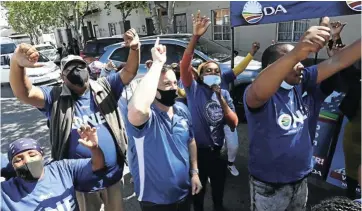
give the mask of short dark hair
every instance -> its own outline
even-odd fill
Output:
[[[326,200],[324,200],[318,204],[312,207],[311,211],[337,211],[341,210],[346,211],[360,211],[361,209],[361,205],[345,197],[342,197],[338,196],[336,197],[330,198]]]
[[[269,65],[276,61],[287,53],[286,47],[290,45],[291,44],[283,43],[278,43],[270,46],[263,52],[261,61],[262,63],[262,69],[264,69]]]

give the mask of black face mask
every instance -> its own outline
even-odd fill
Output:
[[[15,168],[15,173],[16,171],[17,176],[27,181],[35,181],[39,179],[43,171],[44,166],[42,160],[36,160],[38,161],[34,161],[26,163],[23,165],[17,168]]]
[[[75,67],[68,73],[67,78],[72,84],[82,87],[84,87],[89,78],[89,73],[87,68],[81,68]]]
[[[158,102],[159,101],[162,104],[168,107],[173,106],[175,104],[175,100],[177,97],[176,91],[178,90],[165,90],[167,91],[163,90],[157,89],[160,93],[161,97],[161,99],[156,98]]]

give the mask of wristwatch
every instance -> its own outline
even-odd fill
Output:
[[[191,169],[190,171],[191,175],[198,175],[199,174],[199,170],[197,169]]]

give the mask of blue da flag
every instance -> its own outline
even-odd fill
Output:
[[[330,17],[337,16],[348,15],[361,14],[361,1],[289,1],[230,1],[231,19],[231,27],[274,23],[303,19],[320,18],[326,16]]]

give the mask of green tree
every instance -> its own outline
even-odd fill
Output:
[[[52,8],[52,2],[46,1],[28,1],[24,2],[10,1],[4,1],[0,4],[8,10],[6,16],[9,24],[15,32],[26,34],[30,37],[32,43],[39,43],[39,38],[43,32],[48,30],[50,26],[55,26],[60,23],[57,21],[57,17],[52,14],[52,12],[48,12],[48,8]]]
[[[118,9],[120,11],[122,19],[123,25],[124,28],[125,24],[125,23],[127,19],[133,10],[138,9],[142,9],[147,12],[148,6],[147,2],[143,1],[119,1],[119,3],[114,4],[114,7]],[[111,5],[112,5],[110,1],[105,1],[104,4],[104,9],[108,10],[107,11],[107,15],[110,15],[111,11]],[[125,32],[125,30],[123,27],[123,31]]]

